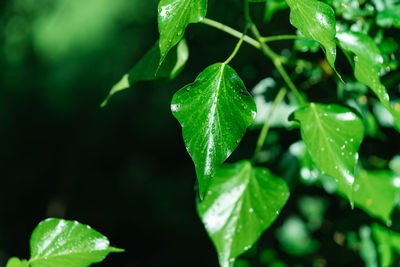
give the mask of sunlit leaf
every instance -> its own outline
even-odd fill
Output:
[[[376,17],[376,24],[382,27],[391,27],[392,25],[397,28],[400,28],[400,5],[392,5],[388,4],[385,8],[385,9],[379,12]]]
[[[164,78],[174,79],[181,71],[187,62],[189,55],[188,47],[185,40],[182,40],[167,56],[161,67],[157,70],[160,59],[160,53],[158,45],[158,42],[150,49],[128,73],[124,75],[120,81],[113,86],[108,95],[101,105],[101,107],[106,106],[109,99],[116,93],[126,89],[141,81],[149,81]]]
[[[389,96],[384,85],[380,81],[380,71],[382,67],[383,59],[378,48],[372,38],[365,34],[357,32],[352,32],[349,31],[345,32],[339,32],[336,36],[342,48],[355,54],[354,61],[354,74],[357,80],[369,86],[376,95],[382,104],[392,115],[394,119],[396,127],[400,130],[400,113],[395,111],[391,106],[389,100]]]
[[[32,234],[30,242],[31,254],[30,265],[33,267],[86,267],[94,263],[101,262],[110,252],[122,252],[123,250],[111,247],[107,238],[98,232],[86,225],[73,221],[51,218],[40,223],[35,229]]]
[[[188,24],[200,22],[206,15],[207,9],[207,0],[160,0],[158,7],[158,27],[160,35],[159,43],[160,53],[161,55],[159,63],[161,65],[171,48],[175,46],[180,41],[184,35],[185,30]]]
[[[6,267],[27,267],[29,266],[29,262],[26,260],[20,260],[20,259],[16,257],[13,257],[9,259],[6,265]]]
[[[392,266],[394,260],[393,251],[400,255],[400,234],[396,232],[390,230],[384,227],[379,224],[375,223],[372,226],[372,232],[374,237],[377,242],[380,261],[380,267],[387,267]]]
[[[355,167],[358,160],[358,150],[364,135],[364,127],[361,119],[349,109],[338,105],[329,105],[312,103],[295,111],[292,118],[300,123],[301,135],[304,142],[313,161],[319,170],[323,173],[334,178],[338,184],[344,191],[348,199],[353,205],[352,187],[354,180]]]
[[[297,28],[305,37],[318,41],[324,49],[328,62],[333,69],[335,69],[334,65],[336,58],[336,45],[335,41],[336,29],[336,21],[334,11],[329,5],[317,0],[304,0],[300,1],[296,0],[285,0],[289,6],[291,11],[290,16],[290,20],[293,26]]]
[[[187,149],[195,164],[201,198],[205,194],[209,181],[216,171],[235,149],[244,135],[248,126],[252,124],[256,115],[256,106],[252,97],[247,91],[242,81],[236,72],[230,67],[223,63],[218,63],[208,67],[202,72],[199,75],[193,83],[186,86],[180,90],[174,95],[171,106],[173,114],[181,124],[183,133],[183,138]]]
[[[214,178],[210,183],[209,190],[203,201],[198,204],[198,212],[218,252],[220,264],[223,267],[233,266],[236,258],[249,249],[258,240],[261,235],[272,223],[277,217],[289,196],[288,188],[285,182],[281,179],[274,176],[266,168],[253,167],[249,161],[241,161],[234,164],[228,164],[218,170]]]

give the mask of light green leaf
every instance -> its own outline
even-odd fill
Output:
[[[377,242],[380,261],[380,267],[386,267],[393,266],[393,250],[398,254],[400,254],[400,234],[396,232],[390,230],[380,225],[381,224],[374,223],[372,226],[372,232],[374,237]]]
[[[175,46],[180,41],[184,35],[185,30],[188,24],[200,22],[206,15],[207,9],[207,0],[160,0],[158,7],[158,27],[160,35],[159,46],[161,55],[159,65],[161,65],[171,48]]]
[[[386,223],[391,223],[391,215],[396,205],[400,199],[400,178],[395,173],[386,170],[374,171],[361,170],[353,186],[354,190],[354,195],[355,205],[365,211],[372,216],[380,219]]]
[[[252,97],[247,91],[242,81],[236,72],[230,67],[223,63],[218,63],[208,67],[196,78],[195,82],[184,87],[175,94],[172,101],[171,108],[174,116],[180,123],[182,127],[184,141],[187,149],[195,165],[199,185],[200,197],[202,198],[206,192],[209,181],[216,171],[235,149],[244,135],[248,126],[252,124],[256,115],[256,106]]]
[[[336,36],[339,41],[339,44],[344,50],[349,51],[355,54],[354,61],[354,74],[357,80],[369,86],[376,95],[382,104],[392,115],[395,122],[396,127],[400,132],[400,113],[395,111],[392,107],[389,101],[389,96],[384,85],[380,81],[380,72],[383,63],[383,59],[378,48],[372,38],[365,34],[357,32],[345,31],[347,32],[339,32]]]
[[[371,236],[371,228],[365,225],[362,225],[359,230],[360,238],[360,256],[363,260],[365,262],[365,266],[368,267],[378,267],[377,251],[374,243]]]
[[[35,229],[32,234],[30,242],[31,258],[29,261],[32,267],[86,267],[94,263],[101,262],[110,252],[123,252],[123,250],[111,247],[107,238],[98,232],[86,225],[73,221],[52,218],[41,222]]]
[[[220,264],[223,267],[233,266],[236,258],[249,249],[258,240],[261,235],[272,223],[277,217],[289,196],[288,188],[286,184],[283,180],[272,175],[267,169],[263,168],[253,167],[249,161],[241,161],[234,164],[228,164],[218,170],[214,178],[210,183],[209,190],[203,201],[197,205],[198,212],[218,252]]]
[[[175,49],[174,48],[171,54],[170,52],[157,72],[160,59],[160,53],[158,45],[158,42],[149,50],[129,72],[123,76],[121,80],[112,87],[107,97],[100,106],[102,107],[106,106],[109,99],[116,93],[126,89],[141,81],[149,81],[164,78],[174,79],[181,71],[187,62],[189,55],[189,50],[185,40],[182,40]]]
[[[362,120],[348,108],[336,105],[329,105],[312,103],[295,111],[292,118],[300,123],[301,135],[303,140],[312,159],[316,166],[322,173],[334,178],[339,187],[343,189],[347,197],[353,206],[352,186],[354,182],[355,167],[358,160],[358,150],[364,135],[364,129]]]
[[[6,265],[6,267],[27,267],[29,266],[29,262],[28,261],[24,259],[25,260],[20,260],[20,259],[16,257],[13,257],[9,259]]]
[[[383,10],[377,14],[376,21],[377,25],[381,26],[382,27],[391,27],[392,25],[397,28],[400,28],[400,5],[387,5],[384,10]]]
[[[327,58],[327,60],[331,67],[335,70],[334,64],[336,59],[336,45],[335,41],[336,29],[336,21],[334,11],[329,5],[317,0],[304,0],[300,1],[296,0],[285,0],[291,9],[290,18],[291,24],[295,27],[306,37],[319,42],[323,48]]]

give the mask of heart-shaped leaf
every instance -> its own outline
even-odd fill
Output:
[[[339,44],[342,49],[349,51],[355,54],[354,61],[354,74],[357,80],[366,85],[369,86],[376,95],[382,104],[392,115],[397,129],[400,131],[400,113],[395,111],[391,106],[389,100],[389,96],[384,85],[380,81],[380,71],[382,67],[383,61],[380,51],[371,37],[363,33],[346,31],[347,32],[339,32],[336,36],[339,41]]]
[[[204,199],[197,206],[198,212],[204,224],[206,229],[218,252],[220,265],[223,267],[233,266],[236,258],[249,249],[258,240],[261,235],[273,222],[277,217],[289,196],[288,188],[286,184],[283,180],[272,175],[267,169],[263,168],[253,167],[249,161],[241,161],[234,164],[228,164],[218,170],[210,184],[209,190]]]
[[[188,24],[200,22],[206,15],[207,11],[207,0],[160,0],[158,7],[158,27],[160,35],[159,46],[161,55],[159,63],[161,65],[168,53],[170,49],[176,45],[181,40],[184,35],[185,30]]]
[[[248,92],[238,74],[230,67],[223,63],[217,63],[206,68],[196,79],[194,83],[188,85],[181,89],[174,95],[171,106],[172,113],[180,123],[182,127],[184,141],[187,149],[195,165],[199,186],[200,196],[203,197],[205,193],[210,179],[215,172],[235,149],[244,135],[248,126],[252,124],[256,115],[256,106],[252,97]]]
[[[109,99],[116,93],[129,88],[135,83],[142,81],[149,81],[164,78],[174,79],[181,71],[187,62],[189,55],[188,47],[184,38],[167,56],[160,68],[158,69],[160,58],[160,51],[158,46],[158,42],[150,49],[128,73],[123,76],[121,80],[112,87],[108,95],[101,105],[101,107],[106,106]]]
[[[291,9],[290,18],[291,24],[295,27],[306,37],[319,42],[323,48],[327,58],[327,60],[331,67],[335,70],[334,64],[336,59],[336,45],[335,41],[336,29],[336,21],[334,11],[329,5],[317,0],[285,0]]]
[[[344,191],[353,206],[353,192],[352,187],[354,180],[355,167],[358,160],[358,150],[363,139],[364,135],[364,128],[362,120],[354,113],[347,108],[336,105],[329,105],[312,103],[297,110],[293,113],[293,119],[300,123],[301,133],[302,138],[313,161],[319,170],[324,174],[333,177],[338,184]]]
[[[86,267],[94,263],[101,262],[110,252],[121,252],[124,250],[111,247],[107,238],[98,232],[86,225],[73,221],[52,218],[41,222],[35,229],[32,234],[30,242],[31,254],[30,265],[33,267]]]

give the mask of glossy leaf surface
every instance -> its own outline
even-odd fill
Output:
[[[249,249],[258,240],[261,235],[272,223],[277,217],[289,196],[288,188],[286,184],[283,180],[272,175],[267,169],[263,168],[253,167],[249,161],[241,161],[234,164],[228,164],[218,170],[214,178],[210,183],[209,190],[203,201],[198,204],[198,212],[218,252],[221,267],[233,266],[236,258]]]
[[[319,170],[324,174],[333,177],[338,184],[344,191],[349,200],[353,205],[352,188],[354,181],[355,166],[358,160],[358,150],[364,135],[364,129],[362,120],[348,108],[336,105],[329,105],[312,103],[295,111],[293,118],[300,123],[301,133],[302,138],[313,161]]]
[[[244,135],[248,126],[252,124],[256,115],[256,106],[252,97],[247,91],[242,81],[236,72],[226,64],[218,63],[208,67],[202,72],[199,75],[193,83],[188,85],[181,89],[174,95],[171,106],[172,113],[182,126],[183,137],[186,147],[195,164],[201,198],[205,193],[210,179],[215,172],[235,149]]]
[[[6,267],[28,267],[29,265],[28,261],[26,260],[20,260],[20,259],[16,257],[13,257],[9,259],[6,265]]]
[[[156,80],[162,78],[167,78],[174,79],[181,71],[187,62],[189,55],[188,47],[185,40],[182,40],[168,55],[159,69],[158,69],[160,58],[160,51],[158,46],[158,42],[146,53],[128,73],[124,75],[120,81],[113,86],[108,95],[101,105],[103,107],[105,106],[112,95],[123,90],[127,89],[136,83],[142,81],[147,81]]]
[[[400,234],[396,232],[390,230],[384,227],[379,224],[375,223],[372,225],[372,232],[374,237],[377,242],[380,261],[380,266],[385,267],[393,266],[393,259],[394,261],[393,251],[400,255]]]
[[[86,225],[73,221],[64,220],[51,218],[41,222],[35,229],[32,234],[30,242],[31,256],[30,263],[32,267],[86,267],[94,263],[101,262],[110,252],[122,252],[123,250],[111,247],[107,238],[93,229]]]
[[[342,48],[355,54],[354,61],[354,74],[357,80],[365,84],[371,88],[382,104],[393,116],[397,129],[400,129],[400,113],[396,112],[391,106],[389,100],[389,96],[384,85],[380,81],[380,72],[382,67],[383,59],[378,48],[372,38],[365,34],[357,32],[352,32],[349,31],[345,32],[339,32],[336,36],[338,39]]]
[[[291,9],[290,18],[291,24],[295,27],[306,37],[318,41],[324,49],[328,62],[333,69],[335,69],[334,65],[336,58],[336,46],[335,42],[336,28],[336,21],[334,11],[329,5],[317,0],[304,0],[300,1],[296,0],[285,0]]]
[[[171,48],[175,46],[180,41],[184,35],[185,30],[188,24],[200,22],[206,15],[207,11],[207,0],[160,0],[158,7],[158,27],[160,35],[159,45],[161,56],[159,63],[160,65],[164,60]]]

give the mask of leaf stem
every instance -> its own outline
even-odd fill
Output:
[[[293,92],[300,103],[300,104],[305,106],[306,102],[303,97],[298,90],[287,73],[285,69],[282,64],[282,60],[281,57],[272,50],[270,48],[266,43],[261,42],[261,38],[262,38],[255,24],[251,24],[250,28],[252,32],[256,38],[259,42],[261,47],[261,50],[264,54],[265,55],[270,58],[278,71],[279,72],[291,91]]]
[[[264,144],[269,131],[273,116],[277,108],[284,98],[287,92],[286,88],[282,87],[276,96],[273,103],[272,107],[263,126],[258,138],[253,156],[253,161],[258,154],[262,148]]]
[[[276,36],[272,36],[262,37],[261,36],[260,41],[265,43],[268,42],[278,41],[285,40],[305,39],[306,39],[305,37],[297,35],[274,35]]]
[[[246,35],[246,33],[248,29],[248,24],[247,26],[246,24],[245,29],[242,35],[242,36],[236,45],[234,50],[227,60],[223,63],[225,64],[229,64],[229,63],[235,56],[239,50],[244,40],[244,38]]]
[[[233,36],[238,38],[242,38],[243,35],[244,34],[226,25],[208,18],[204,18],[201,22],[202,23],[210,26],[220,30],[229,34]],[[258,49],[261,49],[260,43],[256,40],[252,38],[247,35],[246,34],[243,38],[243,41],[249,44]]]

